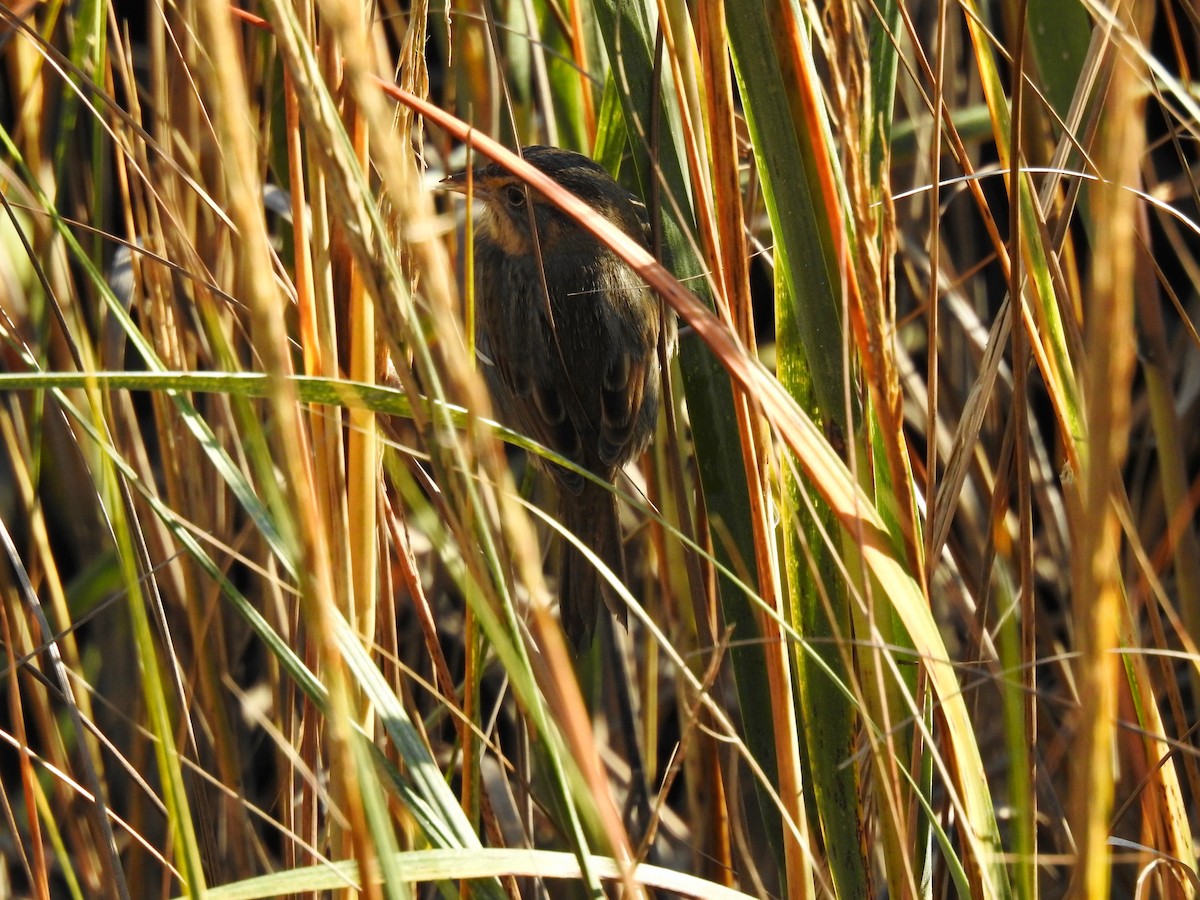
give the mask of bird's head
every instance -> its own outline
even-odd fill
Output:
[[[492,163],[470,172],[474,197],[483,203],[486,211],[478,223],[479,235],[492,240],[508,253],[516,255],[533,254],[531,228],[536,225],[540,252],[550,254],[570,249],[573,243],[583,238],[583,232],[575,221],[561,211],[542,194],[498,164]],[[522,155],[525,160],[584,201],[595,211],[640,241],[645,241],[644,205],[611,178],[604,168],[582,154],[554,147],[531,146],[523,148]],[[468,173],[464,171],[448,177],[440,183],[444,189],[466,194]]]

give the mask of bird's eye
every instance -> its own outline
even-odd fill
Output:
[[[526,202],[526,193],[524,187],[518,184],[512,184],[507,187],[504,192],[505,198],[509,206],[514,210],[523,208]]]

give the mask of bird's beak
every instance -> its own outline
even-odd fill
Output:
[[[448,191],[463,194],[467,194],[468,171],[463,171],[443,178],[437,185],[440,190]],[[472,194],[479,199],[484,199],[488,193],[483,189],[480,178],[474,177],[472,187]]]

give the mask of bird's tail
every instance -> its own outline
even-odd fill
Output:
[[[590,643],[596,623],[601,597],[622,626],[627,622],[626,608],[592,561],[585,557],[573,541],[563,538],[559,574],[560,610],[564,630],[576,649],[581,650]],[[563,492],[560,498],[560,514],[563,525],[613,571],[622,582],[626,580],[622,538],[615,495],[598,485],[588,483],[578,496]]]

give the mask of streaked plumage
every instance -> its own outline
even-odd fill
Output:
[[[502,167],[492,163],[473,172],[474,193],[487,210],[477,223],[475,243],[477,346],[488,361],[484,373],[501,420],[611,483],[623,466],[644,451],[655,427],[661,387],[657,351],[660,329],[665,326],[668,348],[675,344],[674,313],[660,314],[660,301],[620,259],[550,203]],[[646,243],[645,207],[594,162],[578,153],[533,145],[523,150],[523,157],[642,243]],[[560,521],[620,576],[625,574],[617,507],[612,493],[562,466],[550,466],[560,497]],[[603,589],[597,569],[572,547],[565,547],[559,576],[561,616],[566,632],[577,648],[589,643],[595,624],[600,595],[618,619],[625,622],[625,607]],[[446,179],[447,188],[465,190],[465,173]]]

